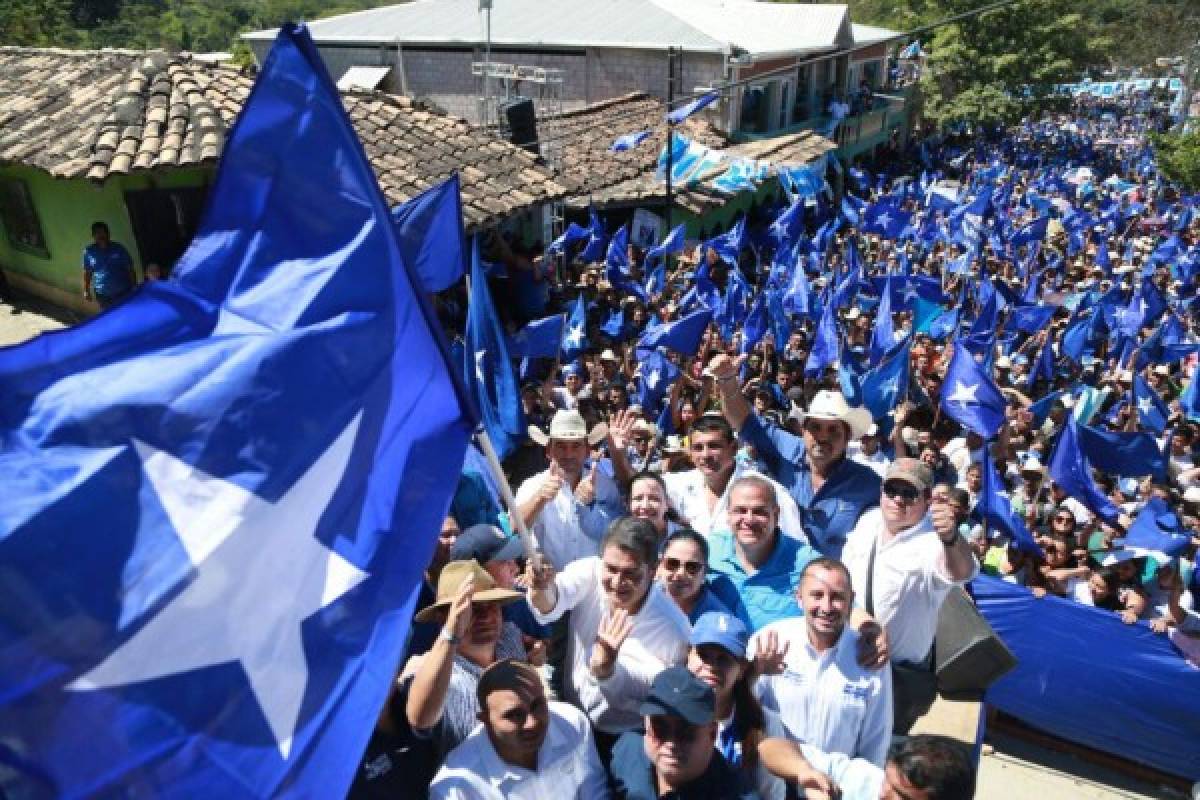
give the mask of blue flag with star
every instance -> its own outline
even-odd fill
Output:
[[[1079,428],[1073,415],[1068,415],[1053,452],[1048,467],[1049,476],[1070,496],[1074,498],[1110,525],[1116,522],[1121,512],[1106,495],[1098,489],[1091,475],[1091,467],[1079,444]]]
[[[1139,423],[1142,427],[1157,434],[1161,434],[1165,431],[1170,414],[1169,410],[1157,393],[1146,382],[1140,375],[1135,375],[1132,387],[1132,397]]]
[[[148,284],[123,305],[85,324],[0,352],[0,482],[7,498],[0,506],[0,758],[22,797],[344,797],[399,665],[416,598],[475,423],[415,269],[404,261],[385,200],[320,57],[303,27],[283,27],[227,141],[200,229],[169,280]]]
[[[580,294],[573,306],[568,318],[562,340],[561,349],[562,359],[567,362],[573,362],[588,346],[587,333],[587,307],[584,295]]]
[[[948,416],[986,439],[994,437],[1004,422],[1006,402],[1004,397],[990,376],[961,341],[955,340],[953,347],[953,353],[944,381],[941,399],[941,408]]]
[[[1020,516],[1013,511],[1010,500],[1003,490],[1003,484],[991,457],[988,447],[984,447],[982,458],[982,486],[973,514],[990,527],[1001,531],[1010,537],[1014,547],[1040,557],[1044,557],[1042,550],[1033,538]]]
[[[698,352],[704,333],[714,317],[710,309],[702,309],[678,320],[665,324],[644,335],[638,343],[638,349],[653,349],[659,347],[664,347],[686,356],[693,356]]]
[[[515,358],[543,358],[554,359],[559,356],[564,331],[565,319],[564,315],[559,314],[530,321],[509,340],[509,354]]]

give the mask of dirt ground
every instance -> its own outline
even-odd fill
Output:
[[[55,308],[43,303],[25,298],[19,298],[13,303],[0,301],[0,346],[16,344],[27,340],[45,331],[60,329],[83,319],[70,312]]]

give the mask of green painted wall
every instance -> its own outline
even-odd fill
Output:
[[[77,295],[81,294],[81,260],[84,247],[91,243],[90,225],[96,221],[104,221],[109,225],[113,240],[123,243],[133,256],[140,272],[141,261],[123,196],[124,191],[154,188],[198,187],[210,182],[214,173],[213,168],[188,168],[153,174],[147,173],[116,177],[99,186],[83,179],[57,179],[42,171],[25,166],[0,166],[0,176],[19,178],[25,182],[37,213],[49,254],[46,258],[12,246],[0,221],[0,268],[49,287]],[[48,294],[47,299],[60,300]]]

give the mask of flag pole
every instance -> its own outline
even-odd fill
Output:
[[[475,437],[483,453],[497,485],[500,489],[512,522],[522,543],[527,558],[533,558],[537,551],[536,543],[526,524],[520,512],[507,479],[486,430],[481,429],[476,431]]]

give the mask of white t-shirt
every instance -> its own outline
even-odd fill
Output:
[[[803,529],[796,501],[782,484],[738,461],[722,496],[711,510],[708,505],[704,475],[696,469],[680,473],[667,473],[662,476],[666,485],[669,502],[694,530],[707,537],[718,531],[730,529],[727,517],[730,489],[736,479],[749,475],[755,475],[770,481],[774,487],[779,511],[778,525],[785,535],[808,543],[808,538]]]
[[[878,542],[875,561],[874,592],[874,616],[887,630],[893,662],[922,663],[928,655],[935,636],[941,604],[952,588],[965,582],[954,581],[948,571],[944,546],[935,532],[928,513],[915,525],[884,542],[885,524],[881,509],[873,508],[863,513],[847,540],[841,556],[851,575],[857,605],[865,609],[868,605],[866,597],[868,564],[873,543]],[[973,570],[966,580],[974,578],[979,568],[977,560],[972,556]]]
[[[654,677],[668,666],[682,664],[686,659],[691,628],[689,621],[658,583],[653,583],[640,610],[632,617],[633,629],[619,651],[615,673],[601,684],[590,671],[590,655],[600,623],[609,609],[607,597],[601,586],[601,558],[593,557],[572,562],[554,578],[557,591],[556,605],[545,615],[529,604],[538,623],[550,624],[570,610],[567,663],[569,669],[564,685],[564,698],[584,710],[598,729],[607,733],[619,733],[639,727],[643,720],[638,708],[648,694]]]

